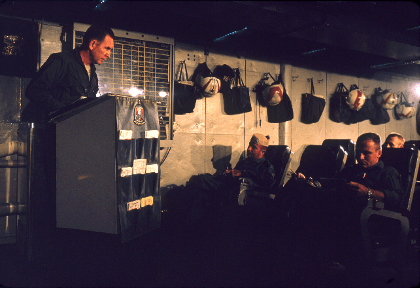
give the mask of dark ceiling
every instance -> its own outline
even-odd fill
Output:
[[[222,52],[241,57],[273,61],[320,70],[343,73],[359,76],[369,76],[378,71],[386,71],[408,76],[420,77],[420,6],[413,2],[392,1],[101,1],[38,1],[3,1],[0,5],[0,14],[71,25],[74,21],[88,24],[98,21],[104,21],[113,28],[175,38],[175,43],[197,45],[210,52]]]

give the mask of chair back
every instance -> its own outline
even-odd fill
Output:
[[[322,177],[325,178],[332,178],[338,172],[343,168],[347,158],[347,154],[344,150],[340,145],[331,146],[315,145],[308,145],[305,149],[301,157],[300,164],[296,172],[301,173],[308,177],[311,177],[315,179]]]
[[[270,145],[267,149],[265,155],[266,159],[270,161],[273,166],[275,170],[275,178],[271,189],[277,189],[283,186],[287,172],[290,166],[292,155],[291,149],[286,145]]]
[[[345,163],[345,167],[352,166],[356,164],[355,151],[355,143],[350,139],[325,139],[322,144],[322,146],[340,146],[347,152],[348,156],[347,155],[347,160]]]
[[[420,150],[420,140],[409,140],[404,143],[404,147],[415,147]],[[418,173],[417,176],[417,181],[420,181],[420,173]]]
[[[414,193],[416,181],[418,173],[419,165],[419,150],[415,147],[406,147],[404,148],[382,148],[382,155],[380,160],[383,161],[385,166],[390,166],[395,168],[400,174],[404,192],[403,197],[400,203],[400,211],[403,212],[410,211]]]

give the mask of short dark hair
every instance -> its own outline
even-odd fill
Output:
[[[377,149],[381,149],[381,140],[379,135],[375,133],[369,132],[370,133],[365,133],[359,136],[356,143],[356,148],[361,146],[364,141],[370,140],[374,142]]]
[[[386,142],[391,138],[396,137],[404,143],[405,141],[404,137],[400,134],[396,132],[391,132],[393,133],[390,133],[387,137],[385,141]]]
[[[88,49],[89,45],[89,43],[93,40],[103,41],[106,36],[107,35],[114,39],[114,34],[111,28],[107,26],[100,24],[92,24],[87,30],[83,37],[83,41],[81,47],[83,49]]]

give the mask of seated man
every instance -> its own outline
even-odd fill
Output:
[[[378,201],[384,201],[386,209],[393,210],[397,209],[403,195],[403,189],[401,183],[400,176],[394,167],[384,167],[383,163],[380,159],[382,152],[380,144],[380,136],[374,133],[365,133],[357,138],[356,149],[356,157],[358,161],[357,165],[344,169],[335,176],[338,178],[343,178],[348,182],[347,187],[350,191],[356,192],[356,195],[364,200],[372,198]],[[363,208],[367,205],[362,205]]]
[[[209,216],[222,206],[228,207],[237,204],[237,199],[239,192],[240,178],[247,178],[258,185],[268,187],[274,182],[274,168],[270,162],[264,157],[266,150],[269,145],[269,141],[267,137],[261,134],[257,133],[251,137],[247,151],[247,157],[240,159],[234,169],[227,168],[222,174],[203,174],[192,176],[183,189],[177,189],[177,191],[170,191],[162,197],[162,209],[177,214],[184,214],[187,224],[194,224],[201,220],[205,215]]]
[[[404,137],[400,134],[395,132],[391,132],[387,137],[383,145],[383,148],[403,148],[404,146],[405,141]]]
[[[349,255],[348,247],[355,247],[357,243],[361,246],[360,220],[361,213],[366,206],[369,198],[384,202],[386,209],[394,210],[398,208],[403,192],[399,174],[393,167],[386,167],[380,159],[382,153],[380,136],[374,133],[366,133],[358,137],[356,144],[356,151],[357,165],[345,168],[337,174],[334,178],[344,179],[340,186],[333,189],[317,188],[307,185],[302,174],[285,187],[293,197],[289,197],[288,201],[295,209],[293,213],[296,222],[294,226],[304,227],[302,233],[312,235],[311,239],[314,249],[321,249],[328,263],[333,259],[340,258],[340,253],[345,249],[344,255]]]

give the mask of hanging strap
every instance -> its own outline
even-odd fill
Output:
[[[181,61],[179,67],[176,80],[177,81],[179,82],[183,80],[181,78],[183,74],[184,73],[182,73],[184,65],[185,62],[183,61]]]
[[[235,83],[236,81],[235,86],[238,87],[243,87],[245,86],[242,78],[241,77],[239,68],[236,68],[235,71]]]
[[[313,82],[313,78],[311,78],[311,95],[314,95],[315,94]]]
[[[341,93],[348,92],[348,90],[344,85],[343,83],[338,83],[337,92]]]
[[[189,79],[187,70],[186,61],[183,61],[183,63],[185,74],[185,81],[189,81],[187,80]]]
[[[193,82],[188,80],[188,75],[186,63],[185,61],[181,61],[180,63],[180,67],[178,71],[177,78],[176,82],[186,85],[190,85],[191,87],[194,83]]]
[[[408,102],[404,94],[403,93],[402,91],[401,93],[401,99],[400,103],[404,102],[403,101],[403,97],[405,101],[406,102],[408,103]]]

